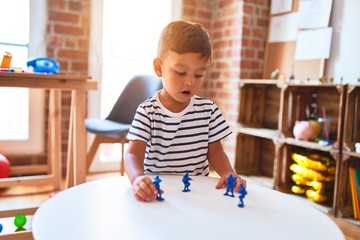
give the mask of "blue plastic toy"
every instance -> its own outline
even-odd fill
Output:
[[[54,74],[59,73],[60,65],[57,61],[51,58],[45,58],[39,57],[41,58],[32,58],[28,59],[27,64],[28,67],[33,69],[34,72],[41,73],[49,73]]]
[[[184,184],[184,189],[181,191],[186,192],[192,191],[189,189],[190,183],[189,181],[193,180],[192,179],[191,177],[190,179],[188,172],[183,176],[182,181]]]
[[[239,202],[238,207],[242,208],[244,207],[244,203],[243,200],[245,197],[247,193],[246,188],[241,182],[240,186],[238,194],[239,192],[239,198],[240,204]]]
[[[160,176],[156,176],[153,181],[154,184],[157,190],[157,198],[155,198],[159,201],[163,201],[165,199],[163,198],[162,198],[161,194],[160,183],[162,180],[158,177]]]
[[[3,229],[3,226],[0,222],[0,233],[1,233]]]
[[[235,197],[234,193],[234,189],[237,177],[233,177],[231,173],[227,178],[227,184],[226,193],[224,195],[228,196]],[[229,194],[229,190],[230,192],[232,194]]]

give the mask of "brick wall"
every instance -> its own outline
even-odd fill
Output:
[[[251,78],[261,78],[264,62],[264,55],[267,31],[269,8],[270,4],[269,0],[204,0],[200,1],[188,0],[183,0],[183,19],[201,23],[208,29],[211,36],[214,53],[214,58],[207,77],[200,94],[213,100],[218,106],[232,129],[236,130],[238,116],[239,98],[238,84],[240,79]],[[235,159],[235,154],[236,134],[235,133],[228,137],[223,141],[225,151],[233,163]]]
[[[245,79],[262,79],[262,73],[264,68],[265,50],[269,12],[270,0],[254,0],[252,1],[246,1],[246,4],[244,6],[243,29],[242,39],[241,60],[240,65],[241,67],[240,78]]]
[[[89,33],[90,31],[90,8],[91,0],[48,0],[48,15],[47,38],[47,56],[55,58],[61,64],[61,73],[81,74],[85,75],[88,74]]]

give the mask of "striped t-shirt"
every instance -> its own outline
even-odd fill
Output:
[[[182,112],[176,113],[171,112],[164,107],[159,100],[157,91],[155,95],[139,105],[133,120],[132,125],[127,136],[128,140],[141,140],[147,143],[144,162],[144,168],[145,174],[182,174],[187,172],[192,175],[209,175],[209,165],[207,157],[208,148],[208,144],[218,141],[232,133],[216,104],[209,100],[196,96],[192,97],[190,103]]]

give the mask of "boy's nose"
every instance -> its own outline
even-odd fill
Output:
[[[192,77],[187,77],[185,81],[185,85],[190,86],[192,86],[194,83],[194,78]]]

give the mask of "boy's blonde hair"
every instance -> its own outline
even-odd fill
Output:
[[[157,57],[162,60],[170,50],[179,54],[192,53],[201,53],[201,59],[211,62],[212,60],[212,48],[210,42],[210,37],[206,29],[202,27],[202,25],[197,23],[193,23],[181,20],[177,20],[170,23],[164,28],[160,36],[158,46]]]

